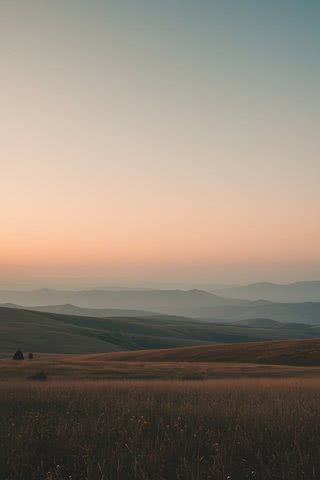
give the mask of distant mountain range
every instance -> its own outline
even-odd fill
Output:
[[[273,302],[265,300],[259,300],[253,301],[244,299],[228,298],[204,291],[195,289],[191,290],[127,290],[121,291],[103,290],[69,291],[40,289],[31,291],[0,291],[0,303],[17,308],[21,305],[34,310],[73,315],[82,315],[98,317],[114,316],[121,316],[130,317],[134,316],[143,317],[155,315],[161,315],[182,316],[216,322],[231,322],[253,318],[266,318],[282,322],[293,322],[320,325],[320,302]]]
[[[194,312],[194,316],[204,319],[226,322],[233,322],[239,320],[245,320],[249,318],[269,318],[281,322],[287,322],[304,323],[316,325],[320,324],[320,303],[311,302],[295,303],[274,303],[266,301],[256,301],[245,304],[233,305],[227,305],[201,308]]]
[[[39,306],[69,304],[87,308],[143,310],[165,313],[182,314],[191,309],[222,305],[235,305],[246,303],[242,301],[222,298],[214,294],[204,291],[195,289],[189,290],[96,290],[71,291],[47,289],[39,289],[30,291],[0,291],[0,303],[11,303],[28,306],[38,305]]]
[[[0,307],[18,309],[26,309],[41,312],[55,313],[60,314],[69,315],[88,316],[100,318],[107,317],[145,317],[147,316],[160,315],[156,312],[148,311],[144,310],[140,310],[108,308],[91,308],[79,307],[75,305],[69,304],[56,305],[36,306],[32,306],[20,305],[12,303],[2,303]]]
[[[256,283],[243,286],[234,286],[214,289],[214,293],[229,298],[229,297],[250,300],[259,300],[261,299],[276,302],[320,302],[320,281],[306,281],[287,284],[279,284],[264,282]]]

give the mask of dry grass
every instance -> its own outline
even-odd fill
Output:
[[[299,340],[271,341],[263,341],[246,343],[214,344],[202,346],[180,347],[176,348],[120,352],[104,354],[105,359],[121,361],[168,362],[235,362],[263,364],[302,366],[320,366],[320,340],[309,339],[305,340]]]
[[[208,379],[231,378],[293,377],[320,376],[320,367],[304,367],[280,365],[270,365],[247,363],[221,362],[195,362],[179,361],[175,362],[165,361],[122,361],[110,360],[109,354],[74,355],[54,354],[35,354],[34,360],[13,361],[10,356],[2,354],[0,358],[0,381],[15,379],[24,380],[42,371],[48,375],[49,380],[71,380],[136,379],[170,379],[203,380]]]
[[[320,474],[320,379],[265,379],[190,381],[149,381],[55,382],[13,382],[0,384],[0,476],[1,480],[134,480],[198,480],[202,479],[223,480],[295,480],[318,479]]]

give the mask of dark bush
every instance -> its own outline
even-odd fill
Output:
[[[18,349],[13,356],[13,360],[24,360],[24,356],[22,351],[19,349]]]

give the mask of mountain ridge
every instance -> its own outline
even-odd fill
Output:
[[[311,281],[300,281],[284,284],[280,284],[269,282],[256,282],[248,285],[227,287],[220,289],[214,290],[215,293],[226,298],[235,298],[244,299],[252,301],[261,299],[268,300],[275,302],[298,302],[320,302],[320,281],[313,280]]]
[[[0,291],[0,303],[10,303],[18,304],[30,309],[37,305],[36,309],[41,310],[58,311],[60,304],[60,313],[66,313],[85,314],[84,309],[81,313],[77,308],[87,309],[87,315],[99,316],[110,315],[138,315],[143,316],[152,314],[180,316],[203,319],[207,321],[220,322],[233,322],[239,320],[245,320],[249,318],[270,318],[277,321],[315,324],[320,324],[320,302],[272,302],[268,300],[248,300],[222,297],[203,290],[158,290],[138,291],[134,290],[118,291],[101,290],[65,291],[42,289],[40,290],[17,292]],[[99,312],[92,309],[99,309]]]

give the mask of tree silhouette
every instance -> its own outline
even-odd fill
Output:
[[[19,348],[15,353],[13,357],[14,360],[24,360],[24,356],[22,351]]]

